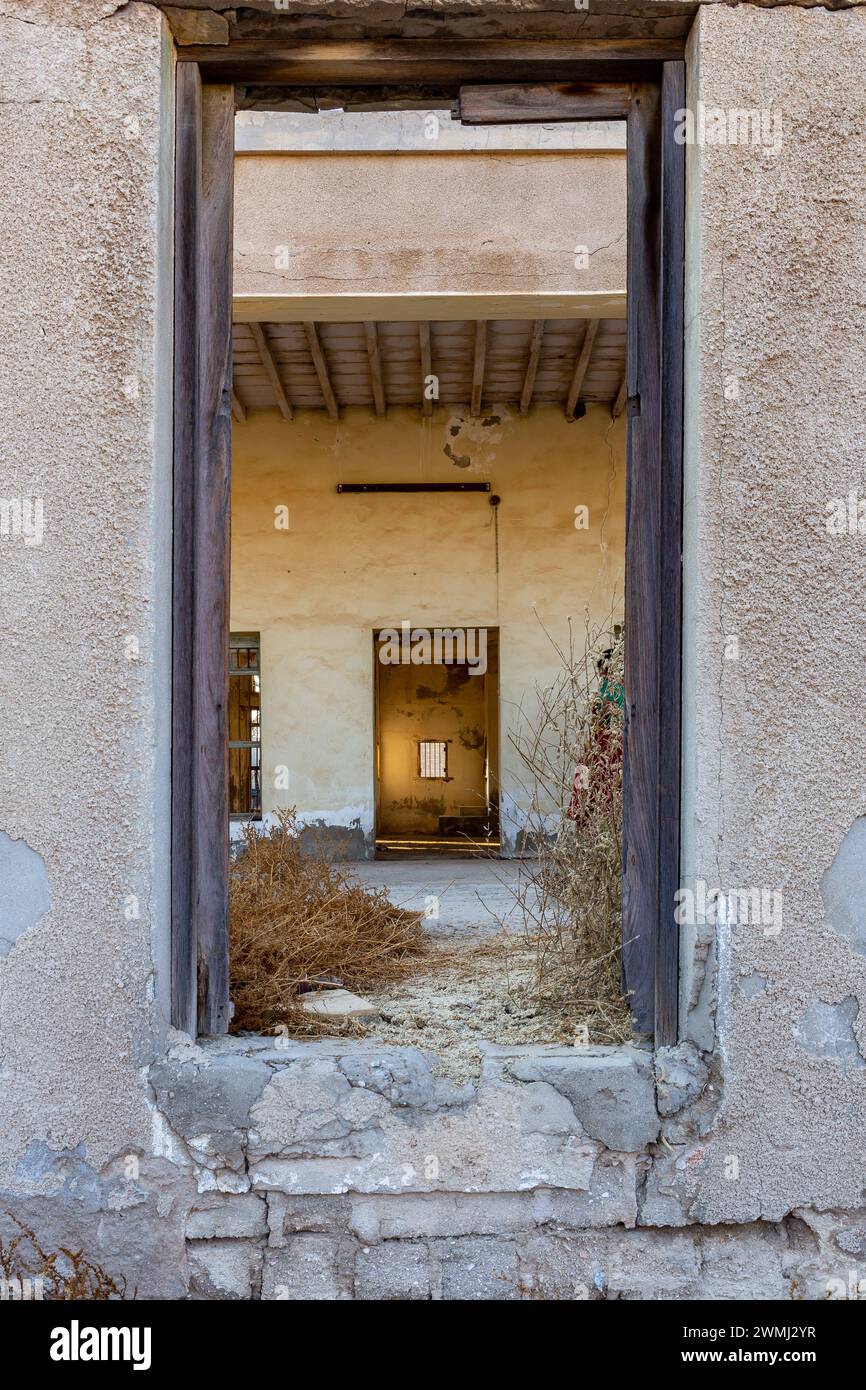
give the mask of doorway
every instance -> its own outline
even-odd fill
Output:
[[[399,627],[374,632],[375,749],[376,857],[398,853],[495,854],[499,851],[499,733],[498,630],[487,628],[416,628],[405,622]]]

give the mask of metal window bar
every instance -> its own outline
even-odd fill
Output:
[[[261,816],[261,705],[260,644],[258,634],[237,634],[230,637],[229,668],[228,751],[229,767],[229,813],[232,818],[257,819]]]
[[[447,741],[420,741],[419,746],[419,755],[420,777],[428,779],[445,779],[447,775]]]

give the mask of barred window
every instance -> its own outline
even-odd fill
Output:
[[[419,749],[420,777],[434,779],[447,779],[447,741],[420,741]]]
[[[260,646],[259,634],[233,634],[230,639],[229,669],[228,744],[229,772],[229,810],[232,817],[259,818],[261,814],[261,721]]]

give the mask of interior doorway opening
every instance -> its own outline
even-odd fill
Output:
[[[376,856],[431,854],[499,854],[499,634],[495,628],[457,628],[449,624],[429,629],[406,622],[374,633],[374,677],[376,701]]]

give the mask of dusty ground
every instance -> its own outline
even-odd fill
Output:
[[[426,1048],[442,1057],[442,1070],[461,1079],[478,1072],[484,1042],[497,1044],[574,1043],[581,1022],[571,1010],[542,1010],[532,990],[537,950],[525,933],[523,914],[518,901],[521,867],[516,861],[424,859],[381,861],[343,866],[371,886],[386,886],[394,904],[429,912],[425,923],[431,936],[431,955],[410,978],[366,995],[380,1010],[380,1020],[365,1023],[365,1033],[384,1042]]]

